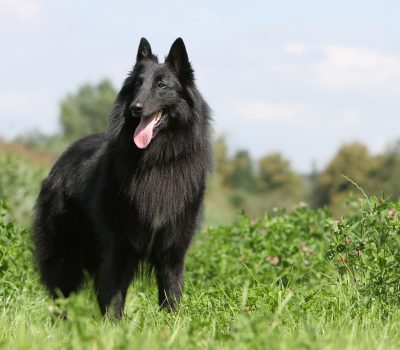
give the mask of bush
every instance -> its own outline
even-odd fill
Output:
[[[6,307],[14,303],[20,297],[25,297],[24,294],[32,292],[35,281],[35,274],[32,267],[32,251],[29,236],[26,230],[18,230],[14,222],[9,219],[9,211],[5,201],[0,198],[0,298],[3,302],[3,307]]]
[[[39,165],[34,165],[25,156],[15,157],[6,151],[0,155],[0,197],[7,198],[11,215],[23,226],[29,226],[31,219],[34,205],[39,189],[41,182],[44,178],[48,170],[45,166]]]
[[[268,215],[259,220],[253,220],[243,213],[239,217],[236,223],[231,226],[225,226],[209,229],[200,235],[199,241],[190,253],[188,267],[191,271],[191,278],[198,283],[209,283],[216,280],[241,284],[249,281],[266,284],[277,283],[284,286],[305,287],[322,279],[328,264],[324,259],[328,244],[326,239],[325,228],[329,214],[323,209],[314,210],[303,206],[298,206],[291,212],[277,211],[274,216]],[[207,258],[204,257],[204,252],[208,252]]]
[[[328,260],[333,260],[342,279],[347,281],[364,297],[367,304],[375,300],[387,304],[400,303],[400,285],[399,281],[400,261],[400,230],[398,212],[400,208],[400,203],[389,202],[383,198],[372,197],[359,201],[357,212],[351,216],[335,221],[329,220],[330,238],[330,247],[326,256]]]

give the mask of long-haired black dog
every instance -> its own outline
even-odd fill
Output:
[[[143,263],[155,272],[160,306],[174,310],[182,292],[185,255],[195,232],[201,214],[207,174],[211,166],[211,149],[209,137],[209,108],[196,87],[193,72],[183,41],[180,37],[174,42],[164,63],[159,63],[146,38],[141,38],[136,64],[124,83],[116,99],[107,129],[104,133],[88,136],[77,141],[60,157],[43,183],[36,205],[33,235],[41,278],[53,297],[59,296],[60,292],[66,297],[80,287],[86,269],[94,278],[97,298],[102,313],[122,317],[127,289]]]

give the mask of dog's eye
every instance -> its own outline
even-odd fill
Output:
[[[166,84],[164,82],[160,81],[157,83],[157,87],[162,89],[166,87]]]
[[[143,80],[137,80],[135,83],[135,87],[137,88],[141,86],[143,82],[141,81]]]

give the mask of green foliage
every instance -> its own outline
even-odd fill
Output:
[[[329,225],[330,231],[330,248],[326,256],[330,260],[334,260],[337,268],[342,277],[347,279],[365,298],[365,302],[370,303],[376,299],[385,304],[400,304],[400,286],[399,282],[400,260],[400,228],[398,214],[400,204],[373,197],[365,200],[356,213],[339,221],[331,221]]]
[[[231,170],[228,176],[228,182],[231,188],[241,188],[252,191],[256,190],[256,181],[253,169],[252,161],[249,153],[245,150],[238,150],[231,161]]]
[[[46,135],[41,132],[37,130],[32,130],[20,136],[15,139],[14,144],[18,145],[22,145],[32,150],[43,152],[53,159],[57,157],[70,145],[71,141],[57,134],[53,135]]]
[[[258,163],[258,167],[255,167],[254,161],[246,150],[240,150],[235,153],[233,157],[229,157],[225,137],[218,137],[214,144],[215,159],[216,161],[215,174],[211,180],[214,184],[213,193],[219,192],[219,197],[224,196],[230,207],[236,211],[244,210],[254,216],[263,215],[266,211],[270,212],[275,207],[291,208],[294,204],[306,198],[305,183],[304,179],[295,173],[291,168],[290,162],[283,158],[280,153],[274,153],[261,158]],[[217,196],[212,194],[209,199],[213,200]],[[207,204],[214,205],[210,200]],[[218,185],[214,185],[217,180]]]
[[[360,186],[365,187],[368,183],[368,177],[372,167],[372,159],[366,146],[359,143],[350,143],[342,146],[323,172],[318,177],[315,186],[314,201],[317,206],[328,204],[335,205],[342,202],[353,188],[350,182],[345,179],[342,175],[343,174],[357,182]]]
[[[374,194],[380,190],[386,193],[390,193],[392,197],[396,199],[400,198],[400,183],[398,180],[398,174],[400,174],[400,140],[389,147],[387,151],[384,153],[375,157],[374,167],[371,173],[371,179],[372,185],[366,190],[371,190]]]
[[[283,156],[279,153],[274,153],[262,157],[259,161],[259,175],[262,189],[267,190],[281,190],[287,192],[294,192],[297,188],[301,186],[301,180],[299,176],[295,174],[290,165],[289,161],[283,158]]]
[[[61,102],[61,109],[60,120],[62,128],[62,136],[68,140],[75,140],[83,136],[90,134],[104,131],[108,120],[108,117],[116,96],[116,92],[109,80],[104,80],[96,85],[86,84],[82,85],[75,94],[69,94]]]
[[[273,216],[267,215],[259,220],[253,220],[243,213],[238,218],[237,222],[231,226],[221,226],[217,229],[210,229],[203,233],[208,239],[202,242],[192,251],[188,269],[193,270],[192,278],[198,283],[206,284],[217,279],[224,278],[224,283],[231,283],[240,285],[246,282],[268,284],[276,282],[285,286],[304,287],[320,282],[323,277],[322,272],[326,271],[326,263],[324,259],[328,242],[325,237],[325,224],[329,214],[323,209],[311,210],[304,206],[298,206],[292,212],[276,211]],[[212,251],[214,247],[218,247],[218,254],[211,254],[204,263],[204,251]]]
[[[32,287],[35,282],[34,274],[31,261],[31,246],[29,237],[26,231],[22,231],[18,229],[13,221],[9,219],[8,208],[5,201],[0,196],[0,299],[3,307],[7,308],[10,304],[18,302],[18,299],[23,298],[24,294],[32,292]]]
[[[400,146],[397,142],[381,154],[375,155],[370,154],[369,150],[365,145],[358,143],[352,143],[343,145],[325,169],[319,174],[315,172],[312,174],[313,188],[311,196],[313,204],[316,206],[329,205],[332,211],[339,216],[349,211],[342,206],[348,195],[352,193],[354,189],[353,185],[345,177],[349,178],[357,182],[369,195],[377,195],[382,191],[386,193],[390,193],[393,199],[399,199],[400,195],[400,184],[398,180],[398,175],[400,171]]]
[[[229,159],[227,145],[224,137],[220,137],[215,140],[214,145],[215,169],[216,173],[220,176],[222,180],[221,184],[225,188],[229,186],[229,177],[232,171],[232,165]]]
[[[0,197],[4,197],[8,199],[9,205],[12,210],[13,215],[21,224],[26,225],[30,224],[34,204],[39,190],[40,184],[47,171],[46,167],[38,165],[33,165],[29,159],[23,156],[19,157],[11,156],[13,155],[7,151],[0,153]]]
[[[160,311],[157,306],[157,293],[153,283],[149,286],[138,282],[130,288],[127,299],[126,316],[118,322],[102,318],[98,312],[91,282],[80,293],[53,303],[47,297],[32,266],[32,255],[26,231],[20,231],[10,219],[4,201],[0,206],[0,296],[2,303],[0,318],[0,340],[2,348],[51,349],[79,348],[100,349],[246,349],[318,349],[322,348],[337,349],[397,349],[400,345],[400,336],[397,325],[400,321],[400,311],[394,279],[397,266],[397,237],[400,227],[397,211],[400,205],[372,198],[356,204],[356,214],[335,223],[326,211],[310,209],[302,204],[287,212],[279,210],[256,221],[242,213],[233,225],[210,228],[198,235],[188,255],[185,293],[178,312],[173,314]],[[342,255],[347,268],[342,272],[336,259]],[[377,277],[385,276],[387,285],[379,283]],[[333,252],[332,261],[324,259],[328,252]],[[361,234],[364,240],[364,247],[359,246]],[[360,296],[371,301],[360,303]],[[362,256],[353,253],[362,248]],[[59,314],[68,316],[61,320]]]

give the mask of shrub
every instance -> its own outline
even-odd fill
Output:
[[[3,302],[3,306],[7,306],[14,302],[19,297],[23,297],[24,293],[32,292],[33,286],[35,282],[35,274],[32,267],[32,251],[29,236],[26,230],[18,230],[14,222],[9,219],[9,211],[7,206],[5,200],[0,198],[0,298]]]
[[[372,197],[359,201],[356,213],[337,221],[330,220],[328,225],[330,230],[330,247],[325,258],[334,261],[342,280],[345,279],[365,297],[367,303],[377,300],[384,303],[400,303],[400,285],[399,281],[400,261],[400,232],[398,212],[400,208],[400,204],[388,201],[383,198]]]

